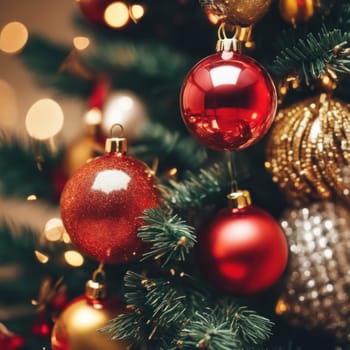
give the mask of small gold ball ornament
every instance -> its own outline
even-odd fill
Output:
[[[204,9],[207,15],[215,16],[219,23],[225,23],[233,25],[248,26],[254,25],[256,23],[265,15],[269,8],[272,0],[204,0],[200,1],[200,3]]]
[[[269,137],[266,150],[266,168],[272,174],[272,178],[286,195],[289,201],[298,205],[314,200],[323,200],[335,197],[340,198],[346,203],[350,203],[350,123],[348,118],[350,111],[349,105],[339,100],[329,97],[325,93],[295,104],[280,111],[276,118]]]
[[[104,284],[91,280],[87,282],[85,295],[78,297],[66,306],[55,322],[51,338],[51,342],[52,350],[128,350],[131,345],[124,341],[112,340],[110,334],[98,332],[99,329],[107,325],[108,322],[119,315],[127,313],[126,307],[117,297],[106,297],[105,290]]]
[[[302,22],[306,22],[314,15],[315,5],[315,0],[279,0],[279,7],[280,13],[283,19],[287,22],[295,26],[298,23]]]

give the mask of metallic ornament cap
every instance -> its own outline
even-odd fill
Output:
[[[228,194],[227,197],[229,201],[229,207],[232,209],[242,209],[247,207],[251,205],[252,203],[251,199],[250,192],[246,190],[238,190],[238,191]]]
[[[127,152],[128,148],[127,139],[124,137],[114,137],[112,138],[107,138],[105,144],[105,151],[108,153],[120,153],[124,154]]]
[[[100,300],[105,298],[107,293],[106,292],[106,288],[105,284],[91,280],[89,280],[86,284],[85,292],[85,296],[90,299],[96,299]]]

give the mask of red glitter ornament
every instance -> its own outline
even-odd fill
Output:
[[[233,51],[222,51],[207,57],[194,66],[187,76],[183,84],[180,96],[180,105],[182,117],[187,128],[198,141],[208,148],[219,151],[232,151],[244,149],[255,143],[267,132],[273,121],[277,105],[277,96],[275,87],[271,78],[264,68],[251,58]]]
[[[240,191],[232,194],[231,201],[234,200],[239,205],[234,205],[234,209],[228,208],[222,209],[206,227],[199,237],[198,250],[198,260],[204,276],[215,286],[225,292],[237,295],[248,295],[264,291],[277,282],[286,268],[288,257],[288,245],[283,231],[279,225],[268,213],[250,204],[250,197],[248,191]]]
[[[100,262],[119,264],[130,262],[139,258],[144,250],[144,244],[137,236],[137,230],[143,223],[140,218],[144,210],[158,206],[158,193],[155,178],[145,164],[134,158],[126,155],[126,138],[112,138],[106,140],[106,152],[103,156],[96,158],[83,166],[68,181],[62,193],[61,200],[61,214],[64,225],[73,243],[79,248],[81,252]]]

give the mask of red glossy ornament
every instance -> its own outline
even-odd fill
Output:
[[[264,291],[276,283],[286,268],[288,257],[288,245],[284,233],[278,223],[265,211],[251,205],[238,209],[227,208],[220,210],[199,236],[198,251],[198,258],[203,276],[214,286],[225,292],[237,295],[248,295]]]
[[[38,314],[31,328],[32,333],[36,336],[42,338],[50,338],[51,333],[53,324],[52,320],[51,320],[45,312]]]
[[[11,334],[11,336],[4,336],[0,334],[0,349],[3,350],[19,350],[24,349],[25,343],[26,343],[24,338],[19,335],[15,334]]]
[[[265,135],[272,123],[275,115],[277,104],[277,96],[275,87],[271,78],[265,69],[253,59],[233,51],[222,51],[207,57],[194,66],[187,76],[183,84],[180,96],[180,105],[182,117],[186,126],[192,135],[201,143],[208,148],[219,151],[232,151],[244,149],[255,143]]]
[[[109,4],[113,2],[113,0],[79,0],[78,3],[81,11],[86,18],[87,19],[93,24],[103,24],[104,22],[104,14],[105,10]]]
[[[64,225],[72,241],[81,252],[100,262],[119,264],[130,262],[139,258],[144,250],[144,244],[137,236],[137,230],[143,223],[140,218],[144,210],[158,206],[158,192],[155,179],[145,164],[136,159],[125,154],[124,144],[125,138],[107,139],[107,146],[105,155],[94,159],[80,168],[68,181],[62,193],[61,200],[61,214]],[[119,147],[115,152],[111,149],[115,147]]]

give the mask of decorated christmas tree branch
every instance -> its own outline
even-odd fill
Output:
[[[299,39],[293,42],[291,46],[284,48],[274,61],[271,68],[274,73],[279,76],[285,77],[293,74],[297,74],[301,80],[309,84],[312,79],[318,78],[321,74],[325,74],[330,70],[344,74],[350,74],[350,57],[344,48],[349,46],[348,41],[350,37],[349,33],[336,29],[329,31],[323,28],[321,32],[317,34],[310,33],[303,39]]]
[[[136,144],[132,146],[131,151],[132,154],[143,159],[152,159],[156,156],[161,163],[171,164],[175,167],[179,167],[181,169],[198,169],[198,167],[202,166],[207,158],[206,150],[190,137],[185,137],[178,132],[172,132],[168,129],[160,124],[150,123],[142,130],[142,133]]]
[[[145,211],[145,216],[142,218],[146,225],[141,227],[138,231],[138,236],[144,241],[150,243],[152,245],[149,251],[144,254],[144,258],[152,258],[156,260],[161,259],[163,267],[171,261],[185,261],[186,256],[194,245],[196,241],[194,233],[194,228],[188,225],[178,216],[165,209],[161,210],[153,208]]]
[[[210,299],[209,295],[203,295],[193,287],[184,289],[176,285],[176,283],[167,279],[157,278],[150,279],[146,277],[129,271],[125,277],[125,296],[128,304],[133,309],[133,313],[120,316],[109,323],[103,330],[110,333],[114,339],[135,339],[141,342],[148,342],[161,344],[161,349],[170,349],[174,348],[191,349],[195,348],[228,350],[233,348],[242,349],[248,346],[260,344],[270,336],[272,324],[270,321],[227,300],[213,307],[208,304]],[[169,330],[172,334],[167,344],[166,340]],[[191,304],[196,300],[195,305]]]
[[[175,208],[182,209],[186,209],[196,207],[201,207],[204,203],[208,203],[212,199],[228,191],[230,186],[230,179],[227,166],[227,164],[223,161],[214,164],[206,169],[201,169],[198,175],[191,172],[188,172],[182,182],[169,181],[169,186],[164,187],[165,198],[169,205]]]

